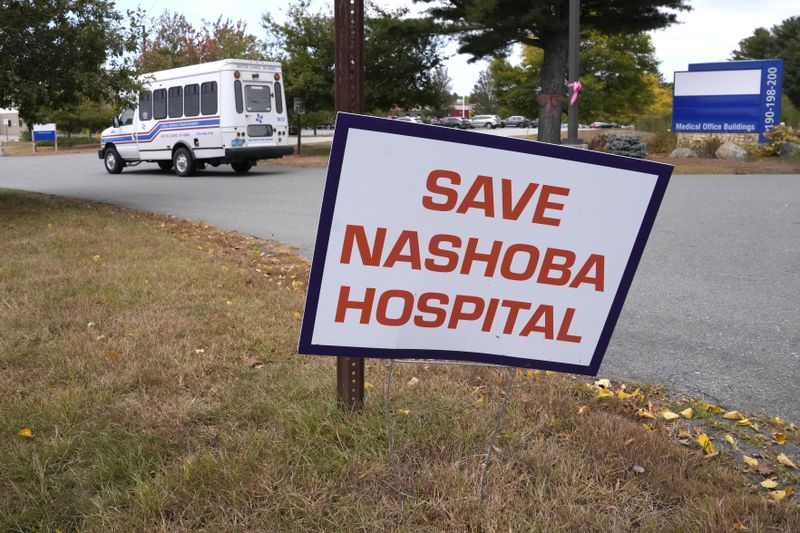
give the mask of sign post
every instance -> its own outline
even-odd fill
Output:
[[[301,145],[302,123],[302,117],[305,113],[304,99],[296,97],[293,100],[293,109],[298,118],[297,129],[298,127],[297,144],[297,154],[299,158],[301,151]]]
[[[349,114],[338,113],[298,350],[302,354],[333,355],[348,359],[364,357],[446,359],[596,375],[608,345],[671,175],[670,165],[547,144]],[[339,376],[360,380],[358,370],[350,367]]]
[[[354,113],[363,113],[364,97],[364,0],[335,0],[334,5],[335,33],[335,111]],[[337,359],[337,387],[338,397],[349,410],[359,409],[363,405],[364,393],[364,360],[360,357],[354,358],[345,354]]]

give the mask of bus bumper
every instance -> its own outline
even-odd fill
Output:
[[[279,158],[285,155],[290,155],[294,153],[294,148],[291,146],[263,146],[261,147],[253,147],[231,148],[225,149],[225,159],[229,161],[241,161]]]

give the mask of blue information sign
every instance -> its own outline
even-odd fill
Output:
[[[56,130],[44,130],[42,131],[33,131],[33,141],[37,142],[48,141],[56,141]]]
[[[673,131],[688,133],[758,133],[761,143],[766,141],[763,134],[779,123],[783,60],[748,60],[713,63],[690,64],[688,71],[676,72],[673,96]]]

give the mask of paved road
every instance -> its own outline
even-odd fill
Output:
[[[769,412],[800,422],[800,290],[800,175],[788,176],[674,176],[600,373],[608,377],[664,383],[674,390],[693,394],[724,405]],[[307,257],[312,253],[324,178],[322,169],[294,169],[277,166],[259,166],[249,176],[237,177],[226,166],[187,180],[154,170],[151,165],[128,169],[118,176],[107,175],[98,159],[86,155],[42,157],[0,158],[0,187],[16,188],[108,202],[127,207],[175,215],[293,244]]]

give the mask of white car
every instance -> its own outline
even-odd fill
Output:
[[[498,127],[503,127],[502,121],[499,116],[495,115],[477,115],[471,119],[471,123],[474,128],[479,128],[481,127],[494,129]]]
[[[404,116],[403,117],[399,117],[395,119],[396,121],[403,122],[419,123],[420,124],[424,123],[421,119],[420,117]]]

